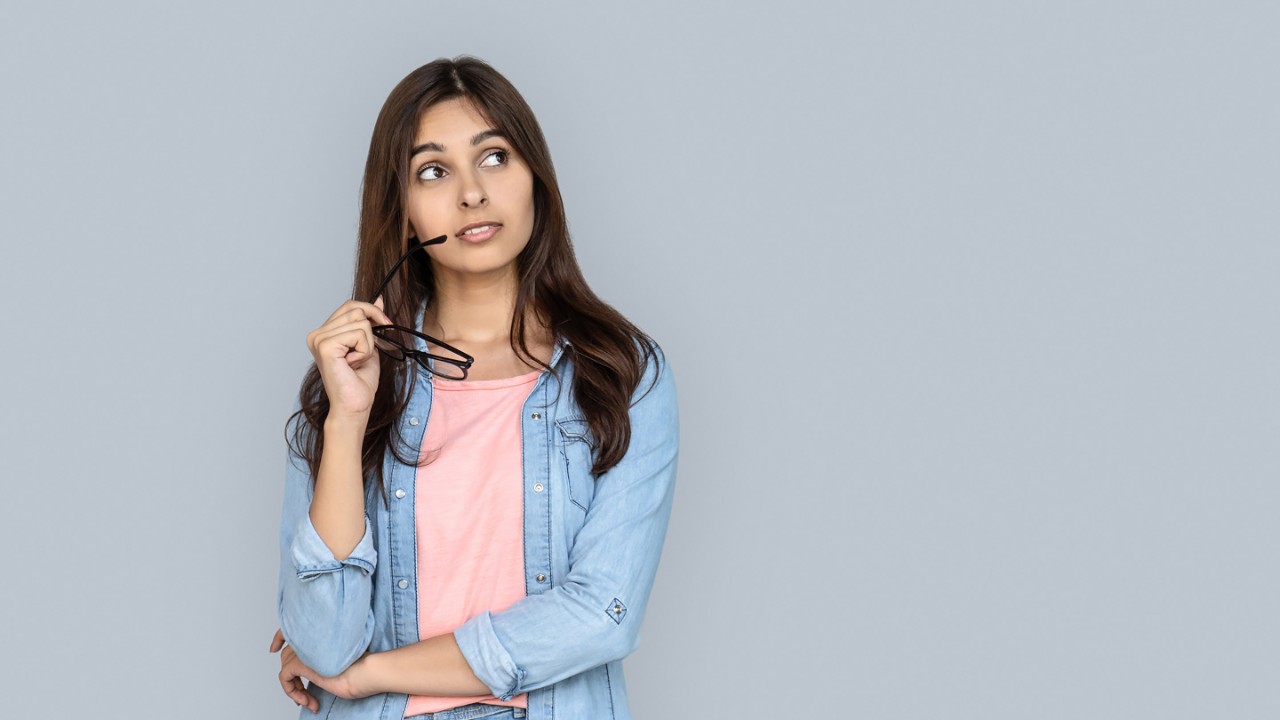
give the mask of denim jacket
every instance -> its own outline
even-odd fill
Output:
[[[524,405],[522,417],[524,597],[502,612],[477,614],[453,631],[456,641],[475,674],[500,699],[528,692],[528,720],[621,720],[631,718],[620,660],[637,647],[640,629],[659,562],[673,498],[678,452],[678,412],[674,378],[660,348],[632,397],[630,445],[622,461],[596,479],[589,474],[596,444],[571,393],[573,366],[560,339],[549,363],[562,375],[559,383],[549,371],[541,374]],[[416,467],[398,462],[388,450],[383,459],[385,496],[370,482],[365,493],[366,527],[364,536],[346,559],[339,562],[317,534],[308,514],[314,486],[304,460],[290,450],[287,455],[281,530],[278,608],[281,630],[301,661],[324,676],[336,676],[367,651],[385,651],[419,641],[414,502]],[[319,717],[398,720],[404,716],[408,695],[390,692],[356,700],[340,699],[312,684],[310,691],[320,702]],[[409,361],[419,374],[399,428],[417,457],[431,406],[432,388],[427,371]],[[317,717],[303,707],[300,717]]]

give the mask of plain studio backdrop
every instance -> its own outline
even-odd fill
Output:
[[[0,716],[8,718],[295,718],[272,656],[285,421],[310,357],[304,337],[350,294],[359,184],[374,119],[389,90],[409,71],[437,57],[471,53],[491,62],[528,97],[550,141],[580,262],[593,289],[660,341],[673,363],[681,405],[682,444],[674,514],[640,647],[625,664],[637,718],[1129,719],[1280,717],[1278,508],[1280,181],[1277,8],[1264,2],[535,3],[137,2],[11,4],[0,24],[4,337],[0,538],[8,557],[0,598]]]

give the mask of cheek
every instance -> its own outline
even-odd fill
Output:
[[[445,211],[449,209],[433,199],[420,199],[412,202],[409,211],[409,217],[414,226],[433,236],[449,232],[441,218],[448,216]]]
[[[523,209],[521,216],[524,222],[531,228],[535,217],[535,210],[532,191],[532,188],[525,187],[518,196],[520,205]]]

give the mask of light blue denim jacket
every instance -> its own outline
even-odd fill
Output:
[[[635,649],[658,564],[672,504],[678,452],[678,412],[674,378],[660,348],[657,367],[651,360],[632,399],[630,447],[621,462],[596,479],[589,475],[595,444],[571,391],[573,368],[562,339],[556,346],[550,363],[561,375],[563,386],[548,371],[541,374],[523,407],[522,422],[525,597],[500,613],[478,613],[454,631],[456,641],[475,674],[502,700],[528,691],[528,720],[619,720],[631,718],[620,660]],[[366,651],[385,651],[419,641],[417,603],[418,596],[414,504],[416,468],[384,455],[386,503],[373,482],[365,489],[366,533],[348,557],[339,562],[317,534],[308,514],[313,485],[305,461],[289,450],[280,537],[279,620],[286,639],[303,662],[327,677],[339,674]],[[344,701],[315,686],[310,689],[320,702],[319,718],[402,719],[408,695],[391,693]],[[431,407],[432,388],[427,371],[411,363],[420,375],[401,421],[401,432],[417,457]],[[300,717],[317,717],[303,707]]]

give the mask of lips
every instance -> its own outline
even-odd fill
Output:
[[[459,239],[474,240],[486,239],[489,237],[501,227],[501,223],[494,221],[480,221],[463,227],[456,235]]]

